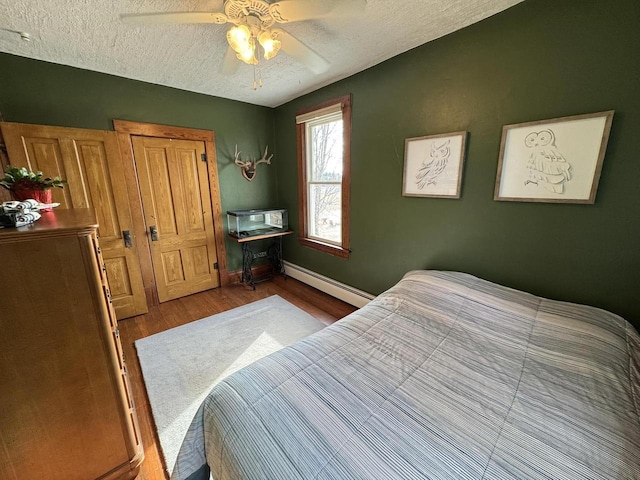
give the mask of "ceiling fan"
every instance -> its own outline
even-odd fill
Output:
[[[342,16],[361,11],[366,6],[366,0],[284,0],[271,3],[264,0],[225,0],[223,6],[224,12],[182,12],[135,14],[125,14],[119,15],[124,22],[138,24],[156,24],[169,23],[192,24],[200,23],[223,24],[230,23],[234,25],[227,31],[228,48],[221,71],[226,74],[234,73],[239,64],[236,59],[250,65],[259,64],[260,47],[266,60],[276,57],[280,49],[302,64],[313,73],[318,74],[325,72],[330,66],[328,61],[292,35],[279,28],[271,28],[276,24],[280,24],[322,18]]]

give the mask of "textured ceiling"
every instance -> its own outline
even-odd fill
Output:
[[[363,70],[408,50],[488,17],[523,0],[368,0],[364,11],[354,16],[284,24],[280,26],[330,61],[331,66],[326,73],[315,75],[281,51],[275,59],[260,62],[259,69],[264,86],[254,91],[252,87],[254,68],[243,63],[232,76],[221,75],[221,66],[227,47],[225,35],[229,25],[157,25],[139,26],[122,23],[118,14],[181,11],[222,11],[223,0],[13,0],[0,2],[0,29],[29,32],[33,40],[24,42],[18,34],[0,30],[0,51],[18,55],[260,105],[273,107]]]

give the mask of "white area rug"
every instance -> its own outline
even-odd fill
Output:
[[[277,295],[253,303],[171,329],[139,340],[135,344],[168,472],[172,471],[182,441],[192,419],[202,401],[214,385],[230,374],[263,357],[322,329],[325,325]]]

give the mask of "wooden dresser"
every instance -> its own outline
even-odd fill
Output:
[[[42,218],[30,226],[0,230],[0,479],[45,479],[49,480],[130,479],[137,475],[143,456],[138,429],[103,261],[96,233],[97,225],[92,209],[76,209],[43,213]]]

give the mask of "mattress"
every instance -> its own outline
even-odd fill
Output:
[[[200,407],[187,434],[171,478],[176,480],[216,479],[506,479],[510,478],[597,479],[640,478],[640,337],[630,324],[622,318],[600,309],[541,298],[457,272],[413,271],[368,305],[319,332],[250,365],[219,383]]]

